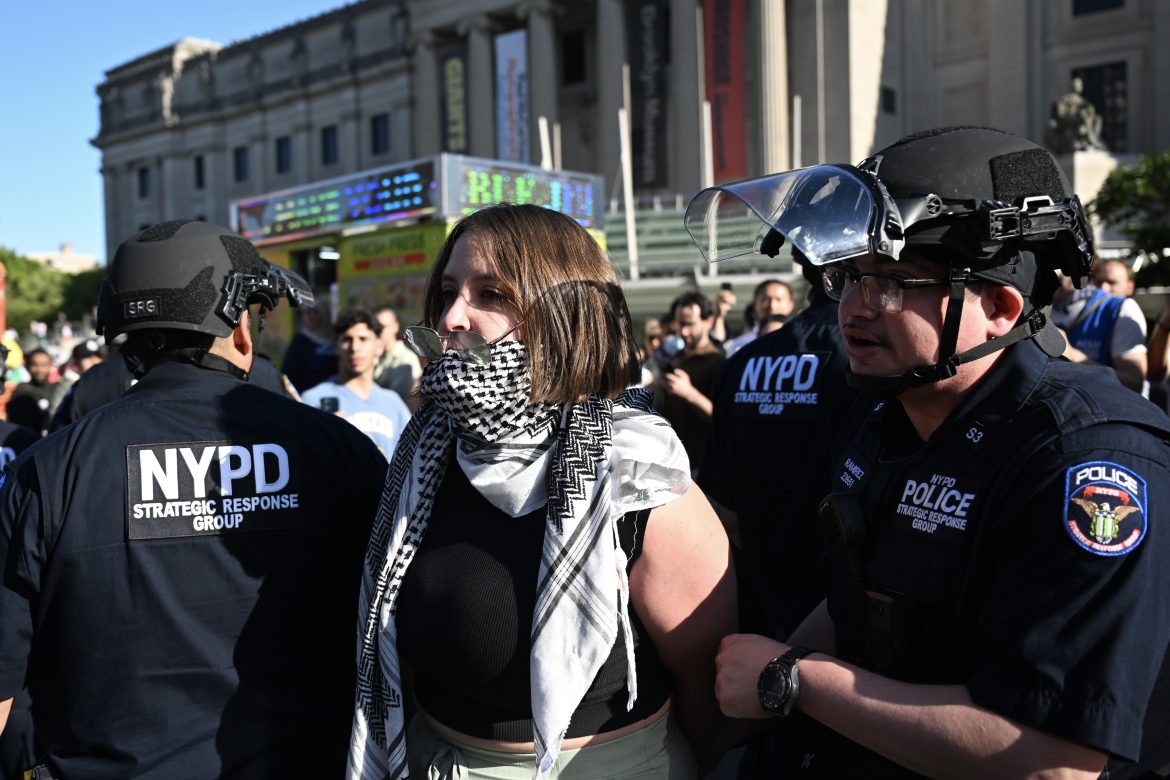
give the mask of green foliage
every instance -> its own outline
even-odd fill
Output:
[[[6,294],[8,327],[16,329],[20,333],[26,333],[29,323],[35,320],[53,322],[62,310],[73,321],[91,312],[96,304],[101,279],[105,277],[105,268],[100,268],[75,275],[48,268],[5,247],[0,247],[0,260],[4,265],[7,273]]]
[[[63,292],[64,299],[62,309],[71,321],[76,321],[87,315],[93,315],[96,311],[101,284],[108,271],[103,265],[99,267],[67,276]]]
[[[1162,250],[1170,247],[1170,149],[1157,154],[1142,155],[1137,166],[1115,168],[1107,178],[1096,197],[1088,206],[1090,213],[1107,225],[1116,227],[1132,242],[1132,255],[1146,255],[1148,259],[1159,258],[1162,262],[1147,263],[1138,273],[1137,282],[1140,287],[1170,284],[1170,259],[1163,258]]]

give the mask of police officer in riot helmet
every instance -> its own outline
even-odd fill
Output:
[[[703,192],[688,211],[688,227],[713,258],[740,253],[773,233],[821,267],[826,288],[838,301],[852,384],[884,399],[854,408],[818,516],[833,554],[827,599],[783,642],[751,634],[725,637],[717,661],[717,694],[724,712],[739,719],[807,715],[801,777],[1029,776],[1058,771],[1069,777],[1156,777],[1170,770],[1165,731],[1170,720],[1169,579],[1170,420],[1121,386],[1112,371],[1058,359],[1064,343],[1046,319],[1060,273],[1084,285],[1091,267],[1090,233],[1080,204],[1050,153],[1031,142],[997,130],[966,127],[927,131],[901,140],[857,165],[823,165]],[[743,213],[745,204],[763,222],[752,236],[719,229],[721,214]]]
[[[355,679],[352,622],[363,554],[387,464],[368,439],[342,420],[245,382],[254,355],[251,325],[284,300],[296,307],[312,301],[304,280],[262,259],[250,243],[221,227],[185,220],[150,226],[119,247],[102,288],[97,322],[108,341],[126,333],[122,354],[140,380],[126,394],[40,442],[7,466],[0,481],[0,698],[0,720],[25,682],[31,694],[39,776],[133,777],[330,776],[344,771]]]

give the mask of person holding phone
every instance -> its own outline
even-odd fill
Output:
[[[377,385],[373,377],[384,347],[380,337],[382,326],[371,312],[361,309],[353,309],[341,313],[334,326],[336,336],[339,368],[336,376],[305,391],[301,398],[307,403],[343,417],[373,440],[388,459],[392,456],[397,439],[412,415],[402,398],[395,392]]]

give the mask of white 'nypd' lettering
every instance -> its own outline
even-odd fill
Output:
[[[219,484],[222,495],[229,496],[233,494],[233,483],[250,477],[256,493],[275,493],[284,488],[289,482],[289,467],[287,451],[278,444],[255,444],[250,448],[234,445],[206,446],[197,453],[190,447],[163,447],[161,462],[156,451],[149,449],[138,450],[140,470],[140,494],[143,502],[154,502],[156,485],[165,500],[174,501],[180,498],[182,486],[189,486],[193,497],[198,499],[206,497],[207,477],[213,460],[218,460]],[[181,458],[183,468],[178,467]]]
[[[298,455],[298,451],[276,443],[237,444],[229,441],[204,441],[168,444],[134,445],[126,447],[127,489],[127,539],[138,540],[244,532],[259,533],[305,527],[312,519],[301,507],[298,477],[292,473],[291,463]]]
[[[819,365],[819,357],[815,354],[801,354],[803,355],[760,356],[749,359],[743,369],[739,388],[740,392],[759,392],[789,390],[797,392],[807,391],[815,383]],[[790,380],[789,386],[784,384]]]
[[[1139,490],[1139,484],[1130,474],[1119,468],[1105,464],[1095,464],[1077,471],[1074,480],[1074,487],[1079,486],[1087,482],[1107,482],[1116,484],[1136,494]]]

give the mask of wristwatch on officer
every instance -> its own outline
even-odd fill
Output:
[[[792,645],[786,653],[771,660],[764,668],[759,677],[757,687],[758,696],[763,709],[774,716],[785,717],[789,715],[795,705],[799,692],[797,661],[815,651],[811,649]]]

